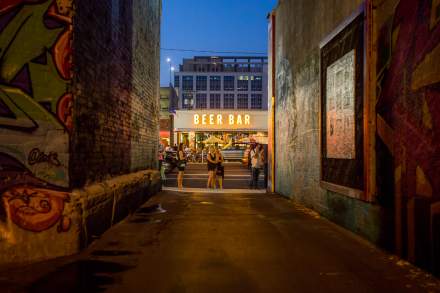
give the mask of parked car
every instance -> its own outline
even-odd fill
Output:
[[[245,150],[239,147],[231,147],[229,148],[220,150],[223,156],[225,161],[240,161],[243,156],[244,151]]]

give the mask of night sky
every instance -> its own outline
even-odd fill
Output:
[[[275,6],[278,0],[163,0],[161,36],[161,48],[168,48],[223,51],[236,51],[267,52],[267,15]],[[241,54],[206,53],[171,51],[161,50],[161,86],[167,86],[169,81],[169,66],[165,60],[169,57],[173,66],[177,69],[183,58],[189,58],[193,56],[208,55],[218,56],[235,55]]]

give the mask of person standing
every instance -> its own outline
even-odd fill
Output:
[[[223,167],[224,158],[220,150],[218,148],[216,151],[217,161],[216,178],[218,178],[219,186],[220,189],[223,189],[224,171],[224,165]]]
[[[251,188],[253,189],[257,189],[258,187],[258,181],[259,177],[260,169],[262,166],[262,162],[263,156],[261,148],[261,145],[257,144],[253,150],[252,150],[250,155],[251,159],[252,171],[252,175]]]
[[[250,171],[252,170],[251,156],[251,152],[254,150],[255,146],[256,145],[251,144],[249,147],[248,155],[247,166]]]
[[[183,143],[180,143],[178,148],[177,157],[178,163],[177,161],[178,173],[177,181],[178,185],[178,188],[181,189],[183,188],[183,182],[184,172],[186,165],[186,158],[184,152],[184,147]]]
[[[166,180],[165,171],[165,167],[163,163],[164,161],[164,151],[165,150],[161,149],[159,151],[159,169],[161,177],[161,179],[164,183]]]
[[[263,148],[262,152],[263,156],[262,161],[264,173],[264,187],[267,188],[268,186],[268,146],[266,143],[264,146],[263,144]]]
[[[208,173],[208,177],[207,188],[215,188],[215,176],[217,164],[217,157],[215,152],[215,148],[212,146],[210,146],[208,150],[207,159]]]

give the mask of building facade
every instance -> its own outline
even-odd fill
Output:
[[[177,98],[175,89],[171,85],[167,87],[160,87],[159,95],[160,111],[160,124],[159,128],[160,134],[160,138],[161,142],[170,145],[174,145],[174,117],[173,113],[174,113],[177,106]]]
[[[219,136],[224,139],[237,141],[256,134],[267,135],[267,111],[268,107],[267,92],[267,57],[239,56],[218,57],[208,56],[202,56],[189,59],[185,59],[179,67],[179,71],[174,73],[174,83],[178,96],[178,108],[176,112],[175,121],[176,141],[192,144],[196,147],[202,140],[211,135]]]

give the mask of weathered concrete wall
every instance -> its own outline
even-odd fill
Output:
[[[136,171],[156,167],[156,150],[158,143],[158,119],[159,37],[161,2],[157,0],[105,0],[101,1],[69,0],[18,0],[0,2],[0,220],[0,265],[35,261],[75,253],[97,235],[125,216],[149,196],[160,189],[160,181],[156,171]]]
[[[386,213],[383,206],[365,202],[321,188],[320,183],[320,141],[319,136],[320,120],[320,42],[350,15],[356,11],[363,1],[300,1],[281,1],[275,11],[276,17],[275,46],[276,71],[275,82],[276,95],[275,110],[276,115],[275,120],[275,181],[276,191],[294,199],[312,208],[333,221],[363,236],[373,242],[389,248],[392,237],[392,215]]]
[[[363,1],[320,1],[298,0],[296,1],[281,1],[275,11],[276,19],[275,45],[276,49],[275,57],[276,77],[275,87],[276,91],[275,149],[276,171],[275,178],[276,190],[285,195],[296,199],[317,210],[330,216],[332,212],[328,211],[327,192],[320,188],[319,118],[320,82],[320,52],[319,47],[321,40],[332,31],[360,5]]]

